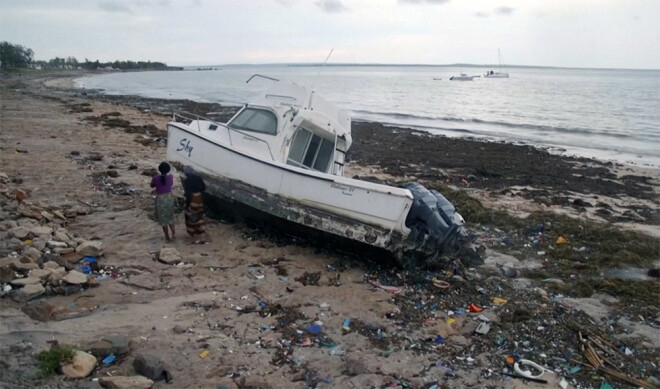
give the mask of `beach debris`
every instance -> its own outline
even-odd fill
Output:
[[[134,376],[103,376],[99,377],[99,383],[102,387],[109,388],[150,388],[154,385],[154,381],[146,377],[139,375]]]
[[[306,272],[302,275],[301,276],[294,279],[296,281],[301,283],[305,286],[310,285],[314,285],[318,286],[319,285],[319,281],[321,277],[321,273],[320,271],[318,272]]]
[[[108,366],[112,364],[116,360],[116,356],[114,354],[110,354],[102,360],[102,363],[106,366]]]
[[[482,335],[486,335],[490,331],[491,327],[487,322],[481,322],[477,327],[475,330],[475,332]]]
[[[374,281],[369,281],[370,284],[376,288],[382,289],[383,290],[389,293],[396,294],[400,293],[401,292],[401,288],[396,287],[392,286],[383,285],[378,282]]]

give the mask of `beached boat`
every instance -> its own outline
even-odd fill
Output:
[[[498,53],[499,71],[495,71],[491,70],[485,73],[484,76],[486,78],[509,78],[509,75],[507,71],[503,71],[503,66],[500,51],[498,48]]]
[[[206,182],[208,200],[217,200],[229,209],[270,218],[290,226],[299,227],[353,243],[386,250],[403,262],[422,257],[432,262],[444,254],[468,253],[478,261],[461,216],[455,211],[454,206],[436,191],[430,191],[416,183],[395,187],[343,177],[345,156],[351,145],[351,120],[348,114],[303,86],[270,78],[274,83],[265,93],[243,107],[225,124],[195,115],[178,112],[168,126],[167,158],[177,166],[190,165]]]
[[[470,81],[479,76],[470,76],[465,73],[460,73],[460,75],[458,76],[453,76],[449,78],[449,80],[456,81]]]

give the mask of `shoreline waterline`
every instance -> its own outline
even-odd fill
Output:
[[[506,80],[477,80],[471,83],[456,83],[448,81],[428,81],[437,69],[388,67],[375,69],[343,68],[328,70],[319,76],[317,69],[303,67],[285,68],[265,67],[228,68],[221,71],[146,72],[95,74],[90,77],[76,78],[75,85],[88,89],[98,89],[108,95],[134,95],[151,98],[176,99],[240,106],[269,85],[265,82],[245,84],[248,75],[262,71],[309,87],[350,113],[354,121],[365,121],[452,137],[463,137],[530,145],[564,155],[590,158],[635,166],[660,167],[660,154],[652,145],[660,142],[659,115],[650,108],[660,97],[652,88],[660,79],[652,72],[602,72],[553,70],[549,73],[531,70]],[[441,71],[452,72],[451,67]]]

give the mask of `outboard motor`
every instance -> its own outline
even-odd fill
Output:
[[[438,211],[440,215],[447,224],[452,224],[463,225],[464,221],[463,217],[456,211],[454,205],[448,200],[439,192],[435,190],[430,190],[430,192],[436,197],[437,201],[437,205]]]
[[[438,204],[438,197],[419,183],[407,183],[402,186],[412,192],[414,200],[409,213],[406,219],[406,226],[420,233],[422,232],[441,242],[456,229],[452,219],[443,211],[439,213]]]
[[[450,255],[457,254],[467,254],[470,264],[482,264],[483,260],[474,249],[470,238],[463,225],[464,221],[461,215],[456,211],[454,206],[441,194],[437,191],[427,189],[419,183],[407,183],[402,186],[413,193],[413,203],[404,224],[412,230],[409,239],[416,251],[420,251],[430,258],[435,259],[442,254]]]

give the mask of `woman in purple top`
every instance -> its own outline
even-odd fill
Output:
[[[171,193],[171,191],[173,184],[173,176],[169,172],[171,168],[169,164],[163,161],[158,168],[160,175],[153,175],[150,186],[155,188],[156,195],[155,204],[155,214],[157,222],[161,225],[167,241],[172,241],[175,237],[174,214],[174,198]],[[171,231],[171,238],[168,230],[168,226]]]

